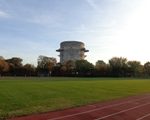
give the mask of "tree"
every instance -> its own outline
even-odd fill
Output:
[[[0,60],[4,60],[3,56],[0,56]]]
[[[96,75],[101,76],[106,76],[108,73],[108,66],[103,60],[99,60],[96,62],[95,69]]]
[[[51,75],[52,70],[53,68],[56,64],[57,63],[56,58],[44,56],[39,56],[38,59],[38,64],[37,68],[41,75],[42,74],[46,74],[44,75],[48,74],[46,75]]]
[[[1,76],[3,72],[7,72],[9,70],[9,66],[7,62],[4,61],[6,60],[0,59],[0,76]]]
[[[5,60],[9,65],[10,69],[10,71],[9,71],[11,74],[16,76],[17,75],[22,75],[23,71],[23,67],[22,62],[23,60],[22,59],[17,57],[13,57],[13,58]]]
[[[64,71],[66,75],[71,75],[75,74],[75,61],[69,60],[65,62],[62,66],[61,70],[63,70]]]
[[[23,67],[24,71],[24,75],[27,76],[33,76],[37,73],[35,73],[36,69],[35,69],[34,65],[30,64],[25,64]]]
[[[113,58],[109,60],[110,69],[112,77],[113,76],[117,76],[115,77],[119,76],[117,77],[121,76],[119,77],[123,76],[126,76],[127,66],[127,59],[126,58],[118,57],[113,57]]]
[[[143,67],[139,61],[128,61],[127,66],[128,64],[128,73],[129,75],[134,77],[141,76],[143,71]]]
[[[91,75],[94,69],[94,65],[86,60],[77,60],[75,63],[76,73],[82,76]]]
[[[61,71],[62,65],[61,63],[57,63],[53,68],[52,71],[52,75],[55,76],[61,76],[65,74],[61,73],[64,71],[62,69]]]
[[[14,57],[10,59],[5,60],[9,63],[11,63],[16,67],[21,67],[22,66],[22,62],[23,60],[22,59],[17,57]]]
[[[150,76],[150,62],[146,62],[144,65],[144,72],[146,76]]]

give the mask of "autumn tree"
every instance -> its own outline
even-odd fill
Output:
[[[9,69],[9,65],[8,64],[4,59],[0,58],[0,77],[5,71],[6,73]]]
[[[34,65],[30,64],[25,64],[23,67],[24,71],[24,75],[27,76],[35,76],[36,75],[35,71],[36,73],[36,67],[35,69]]]
[[[98,76],[104,76],[108,75],[108,66],[103,60],[99,60],[96,62],[95,69],[95,74]]]
[[[61,63],[57,63],[53,68],[52,71],[52,75],[55,76],[63,76],[65,71],[67,69],[66,68],[62,68],[63,65]],[[66,69],[65,70],[64,70],[62,69]]]
[[[61,67],[62,72],[66,75],[74,75],[75,73],[75,61],[69,60],[65,62]]]
[[[10,71],[10,74],[17,76],[15,75],[22,75],[23,69],[22,70],[23,66],[22,62],[23,60],[22,59],[17,57],[12,57],[14,58],[7,59],[6,61],[9,65],[10,69],[9,73]]]
[[[39,56],[38,59],[38,64],[37,69],[40,73],[44,74],[51,75],[51,72],[53,68],[56,64],[57,63],[56,58],[44,56]]]
[[[0,56],[0,60],[4,60],[4,57],[2,56]]]

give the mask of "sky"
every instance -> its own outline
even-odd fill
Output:
[[[21,57],[24,64],[29,63],[36,65],[38,56],[43,55],[56,58],[59,63],[59,53],[55,51],[60,47],[60,43],[63,41],[67,41],[71,40],[84,42],[86,48],[90,51],[85,55],[87,55],[86,59],[94,64],[98,60],[104,60],[107,64],[109,59],[113,57],[124,57],[130,60],[137,60],[143,63],[150,61],[150,44],[150,0],[0,0],[0,56],[2,56],[6,59],[13,57]]]

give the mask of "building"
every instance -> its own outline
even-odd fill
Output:
[[[74,60],[72,61],[78,60],[82,60],[87,56],[83,53],[90,51],[88,50],[87,49],[86,51],[85,46],[83,42],[75,41],[63,41],[65,42],[61,42],[60,47],[61,48],[55,51],[60,52],[60,63],[63,63],[69,60]]]

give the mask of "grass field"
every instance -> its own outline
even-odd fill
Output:
[[[83,105],[96,102],[109,100],[112,99],[123,97],[140,94],[146,93],[150,93],[150,80],[146,79],[130,79],[116,78],[118,79],[112,78],[55,78],[51,77],[53,78],[0,78],[0,119],[9,117],[42,112],[66,108]]]

